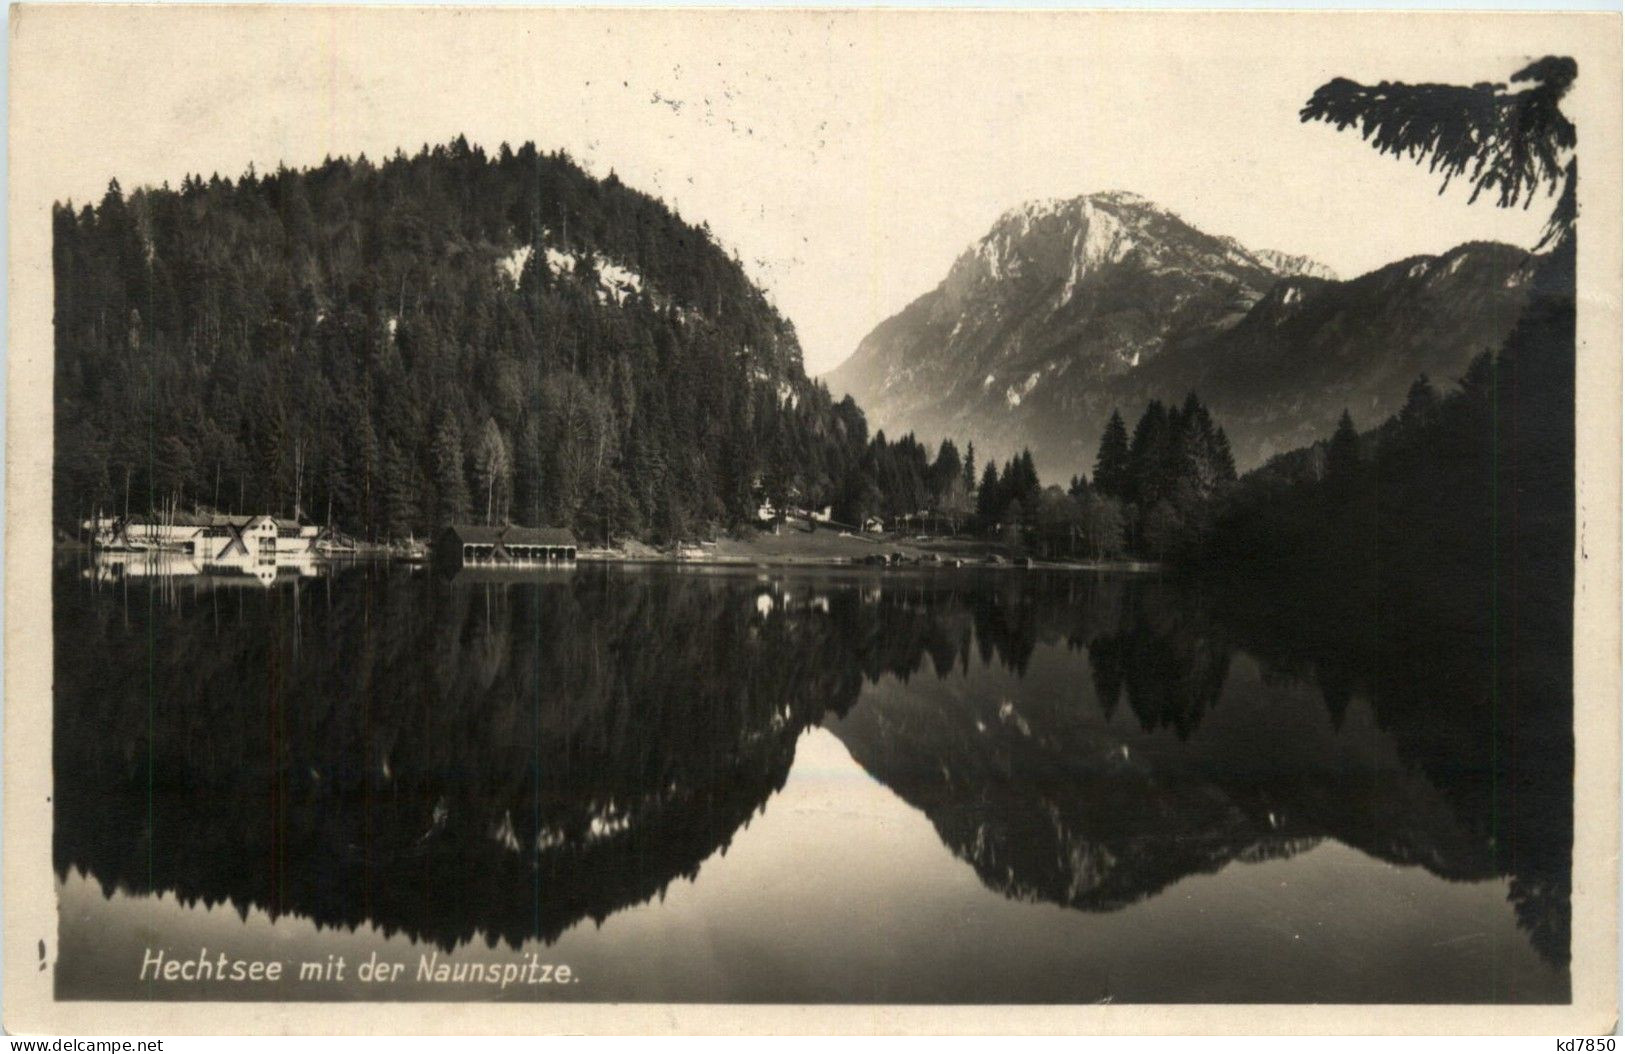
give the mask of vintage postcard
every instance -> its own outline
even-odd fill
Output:
[[[12,9],[4,774],[5,1026],[12,1033],[810,1031],[1591,1033],[1617,1028],[1619,975],[1620,21],[1618,15],[20,6]]]

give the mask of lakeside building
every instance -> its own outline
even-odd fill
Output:
[[[787,504],[783,511],[782,519],[800,519],[819,524],[833,524],[832,506],[826,505],[819,509],[810,509],[800,506]],[[764,499],[758,506],[757,519],[760,524],[775,522],[781,519],[780,512],[771,501]]]
[[[443,528],[435,543],[436,560],[454,569],[466,566],[519,566],[574,562],[577,555],[577,541],[568,529],[550,527],[534,528],[512,525],[496,526],[454,525]]]
[[[921,509],[915,512],[899,515],[894,520],[893,526],[895,530],[906,533],[919,532],[938,534],[952,534],[961,518],[953,517],[931,509]]]
[[[97,520],[93,540],[94,548],[110,551],[139,552],[158,551],[192,555],[208,561],[233,561],[244,558],[291,559],[314,555],[320,531],[317,526],[262,514],[249,516],[178,512],[164,515]]]

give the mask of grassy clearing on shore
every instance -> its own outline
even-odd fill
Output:
[[[623,543],[612,549],[582,549],[581,560],[667,560],[691,563],[737,564],[818,564],[841,565],[862,564],[876,557],[896,558],[900,563],[933,565],[961,561],[964,566],[1019,565],[1028,554],[1011,551],[1006,545],[975,538],[880,535],[857,535],[833,529],[808,530],[803,524],[787,523],[776,533],[769,529],[746,528],[712,542],[685,544],[678,552],[659,550],[635,541]],[[1156,565],[1127,561],[1050,560],[1034,558],[1035,567],[1153,571]]]

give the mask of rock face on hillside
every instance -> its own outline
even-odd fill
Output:
[[[1136,194],[1114,192],[1024,205],[1007,213],[956,261],[940,285],[873,329],[849,359],[826,377],[834,393],[852,393],[876,429],[973,440],[983,454],[1001,457],[1030,446],[1046,478],[1063,478],[1091,464],[1101,429],[1115,406],[1133,421],[1149,398],[1178,399],[1194,388],[1227,428],[1240,469],[1327,433],[1346,404],[1362,427],[1397,409],[1416,373],[1426,371],[1442,384],[1454,380],[1478,351],[1497,345],[1513,324],[1528,280],[1529,254],[1506,246],[1469,244],[1437,258],[1415,257],[1346,283],[1314,261],[1206,234]]]

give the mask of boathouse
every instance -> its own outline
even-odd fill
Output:
[[[451,567],[474,565],[539,564],[576,561],[577,542],[569,529],[544,527],[451,525],[443,530],[437,539],[435,548],[437,560]]]

